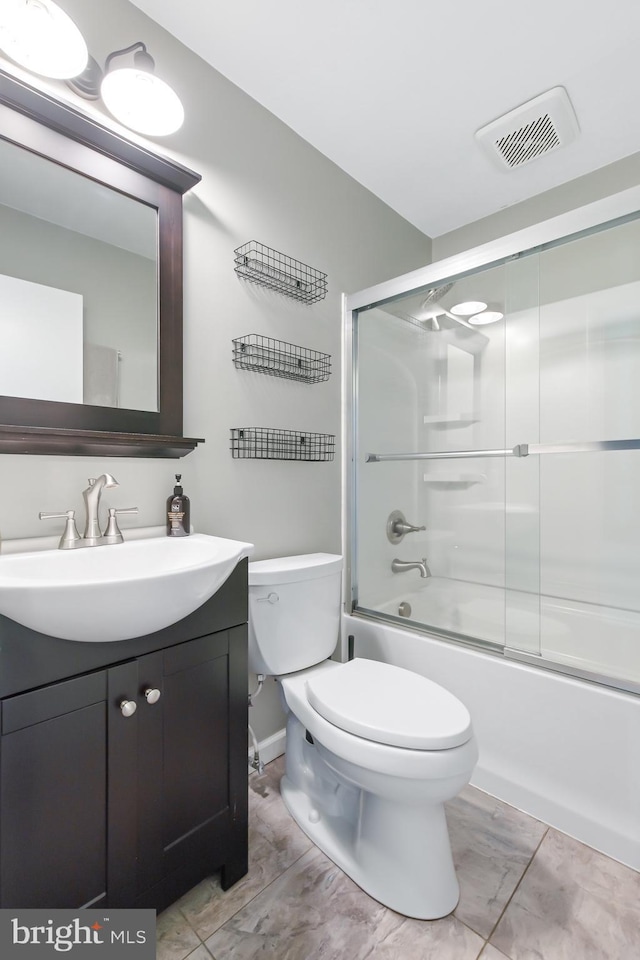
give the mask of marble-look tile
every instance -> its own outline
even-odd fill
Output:
[[[156,960],[184,960],[198,948],[202,946],[200,939],[189,925],[180,911],[174,905],[158,915],[156,927]],[[193,960],[205,960],[197,956]]]
[[[505,956],[505,954],[498,950],[489,943],[487,943],[484,949],[478,958],[478,960],[510,960],[510,957]]]
[[[488,937],[517,885],[547,829],[546,825],[473,787],[466,787],[457,797],[446,805],[448,823],[455,866],[461,890],[460,901],[455,911],[456,916],[484,938]]]
[[[269,764],[264,778],[249,778],[257,783],[264,780],[265,795],[259,798],[259,803],[250,803],[249,830],[249,870],[247,875],[225,892],[220,885],[219,877],[207,878],[179,900],[176,905],[203,941],[311,848],[312,843],[300,829],[285,808],[278,789],[279,778],[278,767]]]
[[[387,909],[369,897],[352,881],[317,849],[313,848],[206,941],[206,946],[217,960],[232,956],[236,960],[253,960],[258,957],[282,960],[378,960],[430,960],[437,955],[438,960],[476,960],[483,946],[483,940],[453,917],[433,922],[410,920]]]
[[[550,828],[531,865],[491,938],[491,943],[515,960],[632,960],[640,955],[640,874],[614,861],[571,838]]]
[[[490,944],[486,944],[478,960],[511,960],[507,956]]]
[[[187,960],[215,960],[205,946],[202,943],[198,948],[188,955]]]

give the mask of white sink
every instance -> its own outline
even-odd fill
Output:
[[[124,640],[148,634],[175,623],[194,611],[213,595],[230,575],[239,560],[252,554],[252,544],[200,534],[182,538],[135,539],[121,544],[70,550],[49,550],[0,555],[0,613],[36,631],[66,640],[99,642]]]

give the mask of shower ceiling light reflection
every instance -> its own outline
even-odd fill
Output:
[[[494,310],[486,310],[468,318],[468,323],[475,325],[484,325],[496,322],[502,320],[504,316],[502,312]]]
[[[462,316],[466,317],[480,313],[486,309],[488,305],[482,301],[464,301],[455,305],[450,308],[450,312],[457,316]]]

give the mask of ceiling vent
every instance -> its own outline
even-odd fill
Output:
[[[572,105],[564,87],[555,87],[520,106],[478,130],[475,135],[476,139],[492,159],[503,171],[522,166],[557,149],[575,140],[580,130]]]

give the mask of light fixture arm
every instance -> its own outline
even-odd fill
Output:
[[[159,136],[174,132],[180,127],[184,118],[184,109],[175,92],[155,74],[155,62],[142,41],[137,41],[128,46],[111,52],[106,57],[103,70],[91,56],[84,73],[65,82],[76,93],[86,99],[95,100],[101,99],[109,112],[121,123],[137,132],[151,136]],[[114,63],[115,59],[133,54],[133,68]]]
[[[134,55],[134,62],[136,67],[149,72],[153,72],[155,67],[155,62],[147,50],[146,46],[142,41],[138,41],[125,48],[111,52],[105,60],[104,73],[108,73],[112,60],[117,57],[136,51]]]

